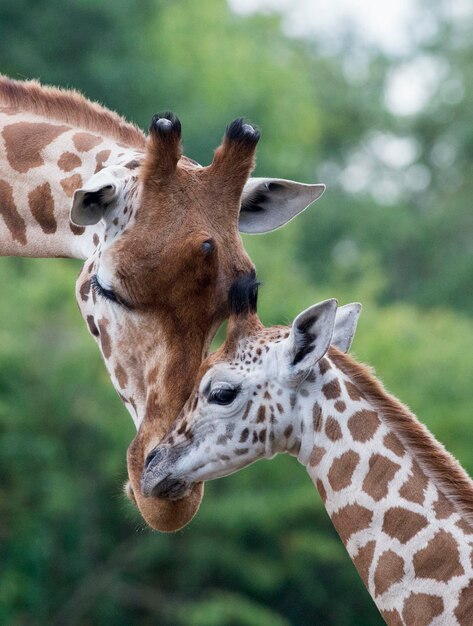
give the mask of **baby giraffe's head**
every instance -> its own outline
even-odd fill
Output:
[[[262,458],[270,458],[278,452],[299,453],[302,433],[294,425],[301,398],[309,395],[308,386],[315,382],[314,366],[323,358],[331,344],[344,352],[349,350],[362,305],[354,303],[339,308],[334,298],[312,306],[297,316],[290,328],[279,326],[265,328],[258,319],[256,308],[258,283],[255,278],[245,277],[234,282],[229,294],[230,320],[225,344],[202,363],[194,391],[178,417],[157,447],[147,457],[142,477],[142,490],[145,495],[177,500],[186,495],[195,483],[228,475]]]

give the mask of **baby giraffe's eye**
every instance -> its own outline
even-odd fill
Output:
[[[231,404],[238,394],[241,388],[237,387],[231,387],[227,386],[215,389],[211,391],[208,398],[208,402],[221,405],[227,405]]]

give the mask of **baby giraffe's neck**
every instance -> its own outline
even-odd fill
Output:
[[[473,484],[457,463],[403,405],[387,393],[382,386],[366,369],[338,351],[331,350],[291,398],[289,414],[275,425],[275,444],[280,442],[305,465],[324,502],[328,513],[359,573],[388,625],[473,625],[473,517]]]

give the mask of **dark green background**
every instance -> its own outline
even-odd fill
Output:
[[[187,155],[207,164],[227,122],[243,114],[262,127],[257,174],[329,183],[325,197],[285,229],[263,237],[244,238],[262,279],[261,314],[265,323],[288,322],[304,307],[326,297],[362,301],[364,309],[353,350],[358,357],[373,364],[390,389],[408,404],[469,470],[473,472],[473,288],[473,115],[472,22],[466,18],[446,20],[440,1],[419,8],[435,26],[430,37],[404,58],[387,57],[352,33],[339,36],[335,53],[323,54],[318,40],[288,39],[276,15],[235,16],[222,0],[147,0],[100,3],[95,0],[2,0],[0,7],[0,71],[15,78],[39,78],[44,82],[78,88],[145,127],[155,111],[173,109],[181,118]],[[126,476],[125,450],[133,435],[133,423],[112,388],[96,347],[88,334],[74,303],[74,281],[80,265],[69,260],[0,260],[0,623],[11,625],[80,625],[263,626],[304,625],[369,626],[382,622],[333,529],[304,470],[290,457],[259,463],[237,475],[208,485],[199,515],[186,529],[172,536],[150,532],[120,492]],[[439,60],[446,71],[425,107],[416,115],[396,117],[385,107],[384,90],[392,71],[420,55]],[[418,150],[411,165],[390,168],[371,152],[373,135],[415,138]],[[373,182],[350,194],[340,182],[361,155],[371,155]],[[393,199],[375,189],[383,177],[397,188]],[[361,54],[363,72],[350,69]],[[456,97],[447,90],[457,84]]]

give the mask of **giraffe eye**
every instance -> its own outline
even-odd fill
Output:
[[[228,405],[232,403],[240,391],[240,387],[221,387],[214,390],[209,394],[208,401],[210,403],[221,405]]]
[[[94,274],[91,279],[91,283],[92,287],[96,293],[109,300],[115,302],[119,302],[114,292],[108,289],[105,289],[100,283],[98,279],[96,274]]]
[[[112,290],[106,289],[102,286],[98,280],[97,276],[98,275],[94,274],[91,279],[91,284],[93,289],[97,294],[110,301],[120,305],[126,308],[131,308],[131,306],[122,299],[117,296]]]

